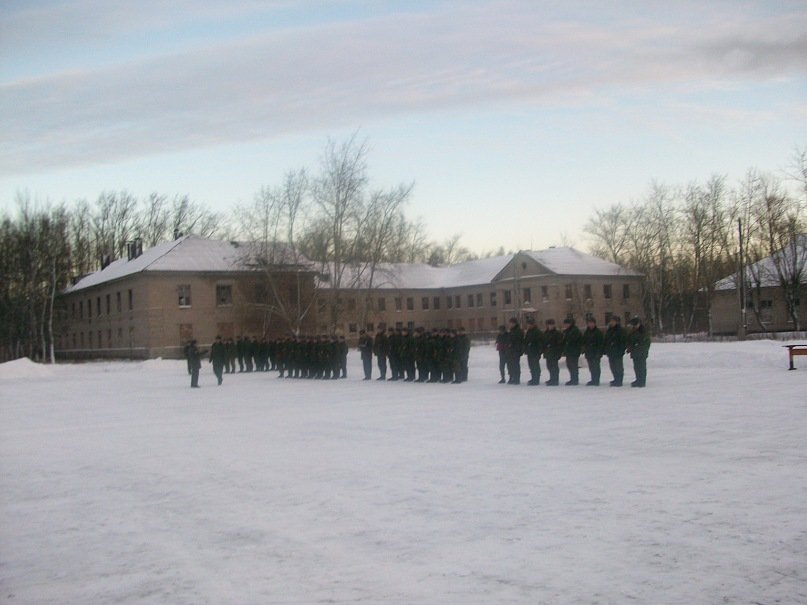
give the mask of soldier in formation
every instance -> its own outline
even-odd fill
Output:
[[[510,331],[501,325],[496,340],[496,348],[499,354],[501,383],[505,383],[505,365],[510,377],[508,384],[519,384],[519,360],[522,353],[526,354],[531,376],[529,385],[540,385],[540,357],[545,358],[549,379],[544,383],[548,386],[557,386],[559,382],[559,360],[565,358],[570,377],[565,384],[570,387],[579,384],[579,356],[584,355],[591,375],[586,386],[599,386],[601,377],[601,357],[607,356],[612,375],[611,386],[622,386],[624,376],[623,357],[627,351],[632,357],[636,378],[631,387],[644,387],[646,383],[646,362],[650,346],[650,339],[638,317],[631,320],[631,329],[628,333],[621,327],[619,316],[610,316],[605,334],[599,329],[593,316],[588,316],[584,333],[577,328],[573,318],[565,318],[563,331],[558,330],[553,319],[545,320],[546,331],[541,332],[531,317],[526,319],[527,329],[521,336],[516,319],[510,320]]]
[[[635,376],[635,380],[631,383],[631,387],[645,387],[647,371],[646,362],[648,356],[651,343],[642,323],[638,316],[630,320],[631,330],[627,336],[627,351],[630,355],[633,362]]]
[[[215,374],[219,386],[223,383],[223,371],[227,358],[225,345],[220,336],[217,335],[214,342],[211,347],[209,361],[213,366],[214,376]]]

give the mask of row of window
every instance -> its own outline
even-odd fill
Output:
[[[106,315],[112,314],[112,298],[111,294],[106,294],[104,298],[98,295],[95,299],[95,316],[99,318],[102,314],[102,309],[105,309]],[[85,300],[71,302],[71,319],[84,319],[85,309]],[[119,290],[115,295],[115,311],[118,313],[122,312],[122,294]],[[93,298],[86,299],[86,314],[88,319],[93,318]],[[133,310],[134,306],[134,298],[132,289],[128,289],[127,296],[127,304],[128,310]],[[102,301],[106,302],[102,307]]]
[[[441,310],[442,296],[422,296],[420,302],[420,310]],[[393,299],[395,311],[402,311],[405,307],[407,311],[415,311],[415,297],[396,297]],[[484,307],[484,293],[465,294],[465,302],[468,308],[479,308]],[[445,297],[446,309],[461,309],[463,304],[463,295],[450,295]],[[532,288],[521,288],[522,304],[532,303]],[[513,304],[513,295],[512,290],[502,290],[503,306],[509,306]],[[567,284],[564,289],[565,299],[572,301],[575,297],[575,288],[573,284]],[[583,298],[588,301],[593,299],[592,284],[583,284]],[[611,284],[603,284],[603,299],[613,299],[613,288]],[[497,298],[497,291],[489,292],[488,302],[490,307],[496,307],[498,303]],[[630,284],[622,284],[622,297],[625,301],[631,297]],[[542,302],[549,302],[549,286],[541,286],[541,294]],[[386,298],[378,297],[376,311],[386,311]],[[356,307],[356,298],[347,298],[347,311],[354,311]],[[327,304],[325,300],[320,300],[320,310],[324,310]],[[371,299],[367,299],[367,305],[371,304]]]
[[[215,299],[217,307],[232,306],[232,285],[217,285],[216,290]],[[182,284],[177,286],[178,307],[187,308],[192,306],[192,302],[191,285],[187,284]]]
[[[72,348],[91,348],[108,348],[128,346],[132,344],[134,336],[134,326],[128,327],[128,341],[124,341],[124,334],[122,328],[118,328],[116,332],[116,339],[113,344],[113,332],[110,328],[105,331],[101,330],[94,332],[91,330],[86,332],[73,332],[71,335]]]

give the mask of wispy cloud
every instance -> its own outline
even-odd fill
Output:
[[[631,19],[614,16],[605,23],[545,12],[537,2],[448,3],[435,10],[279,30],[183,52],[91,70],[65,72],[8,82],[0,86],[0,173],[13,174],[71,165],[91,164],[167,151],[266,138],[310,129],[337,128],[395,115],[506,101],[562,105],[568,101],[651,90],[696,92],[728,83],[787,78],[804,79],[807,66],[807,10],[764,18],[703,14],[697,28],[649,15]],[[103,19],[116,24],[126,16],[106,14]],[[240,3],[240,10],[253,10],[251,3]],[[166,26],[175,18],[163,15]]]

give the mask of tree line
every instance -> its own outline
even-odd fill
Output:
[[[272,268],[305,258],[316,262],[319,275],[333,289],[376,286],[381,262],[426,262],[435,266],[506,253],[504,249],[477,254],[462,245],[458,234],[442,242],[430,241],[423,220],[411,220],[405,212],[415,184],[409,182],[380,188],[371,182],[368,169],[369,144],[355,134],[343,142],[328,140],[316,169],[298,168],[287,171],[279,183],[261,188],[250,202],[236,205],[230,212],[216,212],[186,197],[154,193],[141,199],[125,191],[101,193],[96,199],[54,204],[37,202],[27,194],[18,194],[16,212],[0,215],[0,361],[26,356],[53,360],[54,322],[60,292],[71,282],[125,256],[127,243],[140,239],[146,248],[185,234],[245,242],[250,248],[251,269],[262,270],[273,296],[267,298],[264,313],[281,318],[293,332],[311,311],[315,299],[289,295],[274,281]],[[791,171],[781,176],[751,170],[732,187],[724,175],[679,187],[653,183],[644,199],[595,210],[585,228],[594,254],[644,273],[646,281],[643,302],[648,323],[661,333],[708,329],[715,281],[781,249],[805,243],[794,236],[804,232],[807,191],[807,152],[797,152]],[[800,326],[798,293],[805,269],[803,261],[777,263],[777,275],[796,326]],[[336,325],[343,310],[337,297],[327,310],[330,325]],[[803,251],[787,258],[805,260]],[[764,281],[756,276],[756,288]]]
[[[725,175],[715,175],[703,182],[692,182],[682,186],[673,186],[652,182],[644,198],[627,203],[621,202],[596,210],[583,229],[590,239],[592,252],[603,258],[639,271],[645,275],[643,306],[649,324],[658,333],[712,332],[712,308],[716,282],[729,275],[745,300],[737,302],[760,318],[761,291],[765,284],[777,284],[795,330],[802,329],[799,294],[807,278],[807,166],[806,150],[796,150],[790,167],[775,173],[751,169],[738,181],[732,184]],[[761,268],[755,263],[772,255],[774,261]],[[738,277],[745,274],[744,284]]]

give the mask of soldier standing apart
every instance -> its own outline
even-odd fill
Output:
[[[201,358],[206,352],[198,349],[196,340],[192,340],[188,347],[188,359],[191,369],[191,388],[199,388],[198,380],[199,378],[199,372],[201,368]]]
[[[544,383],[548,386],[559,386],[559,360],[563,353],[563,336],[557,328],[554,318],[546,321],[546,329],[544,333],[544,356],[546,360],[547,368],[549,375],[549,380]]]
[[[604,337],[604,353],[608,358],[610,370],[613,376],[610,386],[617,387],[621,387],[623,383],[624,373],[624,367],[623,358],[626,347],[626,335],[624,330],[620,324],[620,318],[613,314],[609,319],[609,324]]]
[[[630,322],[632,328],[627,338],[627,348],[633,361],[633,365],[636,378],[631,384],[632,387],[645,387],[647,370],[646,362],[649,352],[651,341],[645,330],[643,325],[638,317],[634,317]]]
[[[221,385],[223,380],[222,375],[224,366],[226,362],[226,352],[224,344],[220,336],[216,336],[214,343],[211,347],[209,360],[213,366],[213,370],[218,382],[218,385]]]
[[[366,330],[360,330],[360,334],[358,342],[358,347],[363,366],[364,374],[364,380],[371,380],[373,347],[373,340],[372,336],[367,334]]]
[[[579,385],[579,358],[582,352],[582,335],[573,318],[564,318],[563,353],[566,359],[567,368],[570,374],[570,380],[566,382],[567,386]]]
[[[540,378],[541,370],[539,361],[544,348],[543,335],[537,326],[533,317],[527,317],[527,327],[524,337],[524,346],[531,377],[527,385],[536,386],[540,384]]]
[[[523,341],[524,337],[523,332],[515,318],[509,319],[508,346],[508,371],[509,377],[508,384],[512,384],[516,385],[520,384],[520,375],[521,371],[520,364],[520,358],[523,353]]]
[[[588,317],[586,330],[583,334],[583,350],[589,369],[591,378],[586,386],[598,386],[600,382],[601,370],[601,358],[603,354],[604,340],[603,333],[597,328],[595,319],[592,315]]]
[[[503,384],[506,382],[505,373],[507,362],[507,344],[508,340],[506,328],[504,325],[499,325],[498,332],[495,343],[495,346],[499,356],[499,363],[500,379],[499,384]]]

